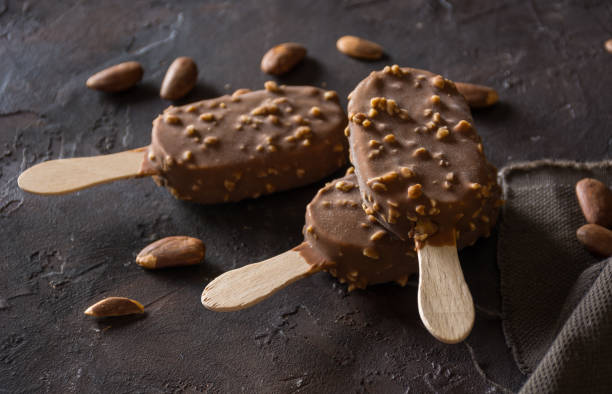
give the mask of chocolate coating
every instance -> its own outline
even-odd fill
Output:
[[[306,208],[306,222],[303,233],[307,243],[302,244],[298,249],[308,263],[320,267],[339,279],[340,283],[349,282],[349,290],[356,288],[364,288],[368,285],[393,281],[405,285],[410,275],[418,271],[418,263],[412,239],[404,242],[375,222],[369,221],[361,206],[361,199],[355,175],[349,172],[345,177],[332,181],[322,188]]]
[[[273,82],[266,82],[266,89],[252,92],[241,90],[237,93],[178,107],[170,107],[153,121],[152,140],[141,169],[143,173],[156,172],[155,182],[168,188],[175,197],[200,203],[214,203],[240,200],[301,186],[322,178],[346,164],[346,141],[343,134],[346,118],[335,93],[308,86],[278,86]]]
[[[364,288],[368,285],[394,281],[404,286],[410,275],[419,271],[414,239],[403,241],[380,225],[377,221],[369,218],[362,208],[362,202],[357,184],[357,178],[351,168],[343,178],[337,179],[325,185],[317,194],[307,207],[305,224],[303,234],[306,242],[297,248],[308,263],[320,267],[338,279],[342,283],[349,282],[349,290],[356,288]],[[463,233],[457,243],[458,248],[462,248],[472,242],[469,233]]]
[[[464,243],[471,244],[481,236],[489,234],[498,213],[500,189],[496,181],[496,169],[485,158],[480,138],[472,126],[473,122],[468,105],[451,81],[427,71],[393,66],[371,74],[357,85],[351,94],[348,107],[350,133],[349,137],[350,151],[367,213],[372,215],[385,227],[403,239],[413,239],[418,243],[426,241],[432,244],[451,244],[461,235]]]

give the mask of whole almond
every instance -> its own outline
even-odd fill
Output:
[[[125,90],[133,86],[141,80],[144,72],[142,66],[137,61],[128,61],[105,69],[91,76],[86,83],[87,87],[91,89],[107,92],[117,92]]]
[[[276,75],[280,75],[289,71],[299,63],[305,56],[307,52],[306,48],[297,43],[291,42],[287,42],[278,45],[268,50],[261,60],[261,70],[266,73]]]
[[[144,313],[144,306],[137,301],[123,297],[108,297],[98,302],[86,309],[84,313],[87,315],[97,317],[103,317],[120,316],[134,314],[140,314]]]
[[[154,269],[177,266],[193,265],[199,263],[204,258],[205,252],[205,246],[201,240],[195,238],[184,236],[171,236],[159,240],[150,244],[141,251],[136,258],[136,262],[143,267],[149,269]]]
[[[493,89],[486,86],[461,82],[456,82],[455,84],[457,89],[465,98],[471,108],[482,108],[491,106],[498,102],[499,97],[497,92]]]
[[[591,178],[585,178],[576,183],[576,195],[584,216],[588,223],[597,224],[606,227],[612,227],[612,191],[604,184],[598,180]]]
[[[359,37],[347,35],[338,39],[336,46],[339,51],[349,56],[362,59],[372,60],[376,60],[381,58],[383,54],[383,48],[376,43]]]
[[[190,92],[195,86],[197,79],[198,71],[197,66],[191,57],[180,57],[175,59],[168,69],[163,80],[160,91],[160,95],[163,99],[172,100],[180,99]]]
[[[611,53],[612,53],[612,38],[606,41],[604,45],[606,50]]]
[[[580,227],[577,231],[576,235],[578,239],[590,252],[600,256],[607,257],[612,256],[612,231],[606,228],[596,224],[587,224]]]

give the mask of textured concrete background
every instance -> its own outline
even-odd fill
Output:
[[[285,41],[299,41],[309,49],[307,61],[278,82],[315,85],[337,90],[346,105],[345,95],[370,71],[394,63],[433,70],[452,79],[491,85],[500,91],[501,104],[473,114],[488,156],[498,167],[513,161],[546,158],[596,160],[611,157],[612,55],[603,50],[603,42],[611,36],[612,4],[608,1],[542,2],[506,1],[272,1],[48,1],[0,0],[0,392],[383,392],[495,392],[518,389],[524,380],[502,338],[494,236],[460,254],[478,308],[475,328],[466,342],[452,346],[437,343],[424,329],[417,314],[415,279],[409,286],[383,285],[350,293],[323,272],[301,281],[248,311],[222,314],[206,311],[198,300],[204,285],[221,272],[276,255],[301,242],[304,207],[323,183],[259,199],[233,204],[203,206],[177,201],[147,178],[119,182],[60,197],[26,195],[17,188],[16,178],[23,169],[48,159],[116,152],[149,144],[151,120],[169,104],[157,96],[162,77],[171,61],[181,55],[194,57],[201,71],[197,88],[181,103],[212,97],[241,88],[260,88],[267,77],[258,70],[261,57],[270,46]],[[206,264],[190,268],[146,273],[133,262],[138,251],[152,240],[177,233],[199,237],[208,245]],[[96,71],[125,60],[139,60],[146,70],[143,82],[131,91],[110,96],[85,89],[85,79]],[[109,295],[129,296],[147,305],[146,316],[98,322],[83,316],[85,307]],[[384,45],[388,57],[379,62],[362,62],[344,56],[334,49],[337,37],[354,33]]]

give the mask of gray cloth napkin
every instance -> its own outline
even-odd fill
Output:
[[[531,374],[521,392],[529,393],[588,392],[612,392],[612,260],[601,261],[586,251],[576,238],[575,232],[585,221],[575,197],[575,183],[585,177],[597,178],[608,185],[612,185],[612,161],[585,164],[557,161],[540,161],[510,165],[500,172],[506,205],[502,209],[498,242],[498,264],[500,271],[504,334],[522,373]]]

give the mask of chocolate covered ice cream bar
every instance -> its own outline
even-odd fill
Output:
[[[309,86],[279,86],[270,80],[265,85],[265,89],[257,91],[239,90],[233,94],[176,107],[170,107],[154,120],[151,145],[145,148],[103,156],[56,160],[39,164],[25,171],[19,178],[19,185],[24,190],[41,194],[61,194],[119,179],[147,176],[153,176],[158,184],[167,187],[175,197],[200,203],[215,203],[241,200],[301,186],[323,178],[346,164],[347,144],[343,132],[347,122],[336,93]]]
[[[324,186],[307,206],[305,224],[303,234],[306,242],[296,248],[309,264],[328,272],[342,283],[348,283],[348,289],[364,288],[369,285],[390,282],[396,282],[403,286],[411,275],[419,270],[415,243],[413,239],[402,240],[379,224],[375,217],[366,213],[367,208],[363,209],[356,176],[351,167],[344,177],[333,181]],[[472,243],[472,238],[468,232],[458,238],[458,247],[462,248]]]
[[[295,280],[322,270],[328,272],[342,283],[347,283],[349,291],[380,283],[395,282],[404,286],[412,274],[418,272],[418,261],[414,240],[402,240],[381,226],[373,216],[366,213],[363,208],[353,168],[349,168],[345,176],[327,183],[316,195],[306,208],[305,223],[303,230],[304,242],[290,251],[260,263],[253,264],[228,272],[209,284],[203,292],[202,301],[206,307],[215,310],[238,310],[252,305],[266,298]],[[252,300],[248,298],[250,294],[243,287],[259,286],[263,282],[271,287],[263,287],[271,291]],[[471,240],[470,236],[466,239],[459,237],[458,248],[466,246]],[[232,289],[232,295],[239,298],[232,298],[223,292],[223,284]],[[279,271],[274,268],[277,263],[281,265],[280,271],[288,276],[278,276]],[[265,271],[265,277],[256,278]]]
[[[453,82],[439,75],[423,70],[404,68],[394,65],[372,73],[357,85],[349,97],[349,139],[350,151],[366,212],[392,233],[404,240],[415,240],[419,264],[418,307],[422,321],[432,335],[444,342],[455,343],[467,337],[473,325],[475,314],[473,300],[460,266],[457,251],[457,242],[460,237],[471,244],[482,236],[488,236],[496,218],[499,204],[500,189],[496,181],[496,169],[486,160],[480,136],[475,131],[468,104]]]
[[[360,83],[351,94],[348,107],[350,124],[349,139],[352,159],[366,209],[385,227],[403,239],[414,239],[417,243],[426,241],[432,244],[452,243],[461,233],[469,244],[479,237],[488,235],[495,220],[499,203],[500,189],[496,181],[496,169],[486,160],[481,139],[475,131],[469,107],[452,82],[428,71],[392,66],[371,74]]]

